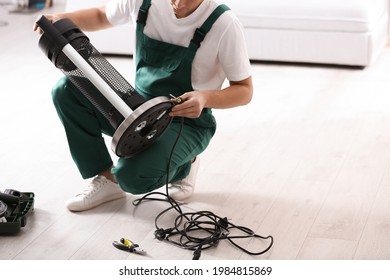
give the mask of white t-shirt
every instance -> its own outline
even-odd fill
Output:
[[[242,26],[237,18],[231,11],[227,11],[220,16],[206,36],[195,56],[192,66],[192,85],[194,90],[201,90],[220,89],[226,77],[229,81],[241,81],[251,76],[251,68],[247,52],[245,39]],[[186,17],[179,19],[175,16],[169,0],[152,0],[152,4],[149,10],[147,22],[144,31],[146,35],[154,39],[181,46],[188,46],[196,29],[199,28],[219,4],[213,0],[204,0],[198,8],[193,13]],[[135,27],[139,9],[142,4],[143,0],[111,0],[106,7],[106,17],[113,26],[127,23],[132,21]]]

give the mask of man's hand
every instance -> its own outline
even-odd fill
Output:
[[[184,94],[177,98],[182,98],[183,102],[174,106],[170,112],[170,116],[184,117],[191,118],[198,118],[201,114],[202,111],[205,106],[206,102],[206,92],[198,91],[191,91],[193,92],[188,92]],[[175,101],[174,98],[173,101]]]
[[[72,12],[45,15],[46,18],[53,23],[61,19],[67,18],[70,20],[78,27],[83,31],[96,31],[107,28],[112,27],[108,20],[106,16],[105,7],[101,7],[85,9]],[[35,22],[33,30],[38,32],[40,34],[44,33]]]
[[[50,14],[48,15],[44,15],[49,21],[53,23],[59,20],[60,19],[61,19],[58,15],[54,14]],[[38,32],[39,35],[43,34],[43,30],[38,26],[36,22],[34,22],[33,30],[34,32]],[[41,15],[36,19],[38,20],[42,15]]]
[[[173,107],[170,113],[170,116],[178,116],[190,118],[198,118],[204,108],[227,109],[248,104],[251,101],[253,93],[252,76],[240,81],[231,81],[229,86],[221,90],[204,90],[187,92],[180,96],[183,102]],[[175,98],[171,101],[175,102]]]

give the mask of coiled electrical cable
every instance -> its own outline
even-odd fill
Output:
[[[233,224],[229,221],[227,217],[221,217],[210,211],[183,212],[181,207],[182,203],[178,202],[169,196],[168,189],[169,184],[167,175],[166,186],[166,193],[158,192],[152,192],[147,194],[140,198],[133,201],[133,205],[137,206],[145,201],[162,201],[169,202],[171,206],[159,213],[155,219],[155,237],[159,240],[168,242],[178,247],[185,249],[194,251],[193,256],[193,260],[198,260],[201,255],[201,251],[217,246],[221,240],[228,240],[231,244],[249,255],[260,255],[266,253],[273,245],[273,237],[270,235],[265,237],[257,234],[252,230],[246,227]],[[252,238],[263,240],[270,240],[264,249],[253,251],[248,250],[244,248],[236,242],[240,239],[247,239]],[[178,214],[174,221],[172,226],[166,229],[159,226],[159,219],[166,213],[174,209]],[[181,118],[181,125],[176,139],[171,150],[167,166],[166,174],[170,173],[170,165],[173,153],[181,135],[184,125],[184,118]],[[162,196],[166,198],[160,198],[152,197],[156,195]]]

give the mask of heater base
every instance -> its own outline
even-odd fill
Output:
[[[111,143],[111,147],[115,154],[120,157],[129,158],[144,150],[154,143],[157,138],[162,134],[172,121],[172,117],[169,116],[169,112],[173,106],[173,104],[169,98],[164,96],[159,97],[147,101],[140,106],[129,116],[121,123],[115,132]]]

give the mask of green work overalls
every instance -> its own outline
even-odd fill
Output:
[[[138,15],[136,34],[136,90],[147,99],[163,95],[170,95],[179,96],[186,92],[193,91],[191,79],[192,62],[202,40],[219,16],[228,9],[225,5],[219,6],[196,32],[188,47],[179,46],[152,39],[145,35],[143,31],[147,21],[148,11],[151,5],[151,0],[144,0]],[[78,168],[83,178],[90,178],[111,167],[113,164],[101,133],[112,136],[115,131],[108,121],[84,96],[68,79],[62,78],[53,89],[53,100],[59,116],[65,128],[72,157]],[[166,181],[166,173],[169,156],[180,129],[180,119],[176,117],[166,131],[156,141],[151,147],[129,159],[120,158],[117,164],[112,170],[119,184],[124,191],[135,194],[140,194],[148,192],[163,186]],[[192,159],[206,149],[215,132],[216,124],[210,109],[204,109],[200,117],[196,119],[184,119],[184,126],[180,138],[174,151],[170,165],[169,181],[173,182],[184,178],[189,173]]]

